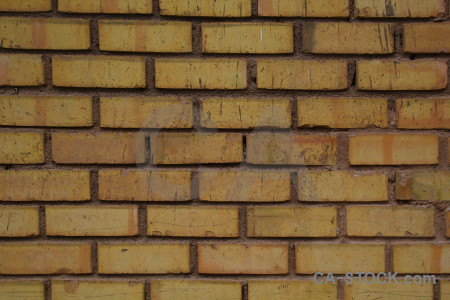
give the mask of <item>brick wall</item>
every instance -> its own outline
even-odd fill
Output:
[[[450,300],[450,132],[450,98],[449,77],[450,29],[448,0],[152,0],[0,0],[0,299],[111,299],[192,300],[196,299],[237,300],[369,299],[396,300],[409,299]],[[320,285],[312,282],[314,272],[385,272],[408,274],[436,274],[439,284],[403,285],[332,284]]]

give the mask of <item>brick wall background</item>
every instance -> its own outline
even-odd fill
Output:
[[[448,86],[450,42],[449,3],[445,0],[136,0],[0,0],[0,299],[9,299],[188,299],[282,299],[430,299],[450,299],[450,153],[450,90]],[[439,284],[403,285],[331,284],[321,285],[312,282],[314,272],[386,272],[405,274],[436,274]]]

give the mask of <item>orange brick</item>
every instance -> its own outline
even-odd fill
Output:
[[[91,0],[87,1],[83,0],[58,0],[58,10],[63,12],[76,13],[106,13],[129,14],[151,14],[153,6],[152,3],[147,0]]]
[[[337,138],[332,136],[320,135],[304,135],[281,133],[256,133],[247,135],[247,161],[251,164],[277,164],[300,165],[335,165],[337,158]]]
[[[0,274],[84,274],[92,272],[91,259],[91,248],[90,244],[68,244],[46,243],[3,243],[0,247],[0,259],[1,263]]]
[[[407,1],[401,0],[390,0],[387,2],[384,0],[355,0],[355,16],[363,18],[371,18],[376,17],[384,18],[389,17],[400,18],[404,18],[408,17],[413,18],[419,18],[436,17],[445,13],[445,6],[443,0],[411,0]]]
[[[302,1],[290,0],[258,0],[258,15],[261,16],[295,17],[349,17],[349,2],[346,0],[306,0]]]
[[[106,281],[80,280],[77,279],[73,280],[52,280],[51,284],[52,298],[54,300],[59,300],[82,299],[93,298],[99,300],[140,300],[144,299],[144,285],[142,282],[130,281]]]
[[[147,21],[129,20],[99,20],[99,38],[100,50],[109,51],[155,52],[192,52],[192,26],[190,22]]]
[[[412,134],[390,134],[378,135],[374,134],[372,135],[363,135],[350,137],[349,146],[349,154],[350,164],[355,165],[395,165],[438,164],[438,135]]]
[[[396,104],[396,111],[398,124],[398,128],[415,129],[450,129],[450,98],[425,98],[421,99],[396,99],[395,106]]]
[[[44,154],[44,135],[41,133],[17,132],[0,132],[0,164],[25,164],[44,163],[45,159]]]
[[[364,54],[385,54],[394,52],[394,25],[381,23],[343,23],[339,22],[331,23],[326,23],[312,22],[303,25],[303,50],[307,53]]]
[[[405,61],[377,60],[367,61],[357,61],[356,84],[358,90],[439,90],[447,87],[448,81],[448,67],[446,62],[442,61],[427,59],[421,59],[423,60]]]
[[[189,251],[189,244],[175,244],[98,244],[98,253],[99,257],[98,262],[99,273],[104,274],[131,274],[135,273],[144,274],[186,273],[190,272]]]
[[[102,127],[117,128],[192,128],[193,124],[193,104],[191,100],[186,98],[164,97],[123,97],[103,98],[100,99],[100,122]]]
[[[201,101],[201,126],[208,128],[224,128],[229,129],[233,128],[244,129],[260,127],[268,127],[289,128],[291,124],[291,108],[290,99],[282,98],[283,99],[271,98],[206,98]]]
[[[211,53],[294,53],[294,38],[293,23],[272,23],[268,22],[260,23],[229,23],[216,23],[202,23],[202,52]]]
[[[132,236],[139,234],[138,221],[138,206],[48,206],[45,208],[46,222],[46,234],[52,236]]]
[[[404,300],[413,298],[417,298],[425,300],[433,300],[433,284],[408,284],[399,278],[398,279],[398,284],[393,281],[389,282],[387,277],[385,283],[372,282],[372,283],[357,280],[351,285],[344,284],[344,300],[364,300],[368,299],[389,300]],[[385,280],[381,275],[380,280],[383,281]]]
[[[268,60],[257,60],[257,86],[261,89],[277,89],[300,90],[342,90],[348,88],[348,66],[346,61],[326,60],[322,61],[316,60],[289,60],[270,59]]]
[[[65,87],[88,87],[111,88],[146,88],[146,63],[144,58],[109,56],[56,56],[52,58],[53,85]]]
[[[2,300],[32,299],[35,300],[45,300],[44,283],[41,281],[4,281],[0,283],[0,296]]]
[[[0,206],[0,237],[21,237],[34,236],[39,234],[39,209],[36,207],[3,206],[2,206]]]
[[[178,0],[160,0],[159,3],[160,11],[161,15],[195,16],[216,17],[247,17],[251,16],[251,0],[192,0],[188,1]]]
[[[419,244],[399,244],[393,245],[393,266],[394,272],[397,272],[407,274],[444,274],[450,272],[450,244],[425,244],[423,243]]]
[[[417,23],[413,24],[404,24],[403,29],[403,39],[404,51],[410,53],[450,53],[450,24],[446,23],[437,23],[433,24],[423,23]]]
[[[45,84],[44,71],[42,56],[38,55],[14,54],[0,54],[0,86],[40,86]]]
[[[75,133],[71,134],[65,133],[52,133],[52,156],[55,163],[69,163],[92,164],[96,163],[103,164],[132,164],[145,162],[145,136],[140,133]]]
[[[318,127],[341,128],[364,128],[371,125],[383,128],[388,128],[388,99],[382,98],[297,98],[297,113],[298,121],[297,125],[300,127]]]
[[[151,280],[151,299],[156,300],[194,300],[203,299],[226,300],[242,300],[241,289],[241,283],[237,281],[222,281],[200,280]]]
[[[431,170],[427,171],[421,171],[406,171],[398,172],[396,176],[396,198],[400,200],[412,200],[435,201],[450,201],[450,188],[449,184],[450,180],[450,172],[446,171],[435,171]]]
[[[145,170],[123,169],[104,169],[98,171],[99,189],[99,200],[128,201],[186,201],[191,199],[191,172],[178,170]],[[129,186],[133,186],[132,190]]]
[[[155,59],[155,88],[181,89],[243,89],[247,88],[247,61],[240,59],[220,59]]]
[[[0,29],[1,48],[26,49],[43,49],[66,50],[72,49],[75,50],[85,50],[90,48],[90,39],[89,20],[85,19],[44,18],[16,17],[0,17]]]
[[[33,12],[46,11],[50,11],[52,7],[52,3],[51,0],[19,0],[21,1],[13,0],[2,0],[0,3],[0,11],[14,11],[12,12],[21,11],[28,11]]]
[[[337,299],[337,289],[336,285],[328,284],[317,284],[312,281],[288,280],[250,280],[248,283],[248,300],[270,300],[274,299],[281,300],[308,300],[312,299],[331,300]]]
[[[203,244],[198,246],[198,272],[208,274],[288,274],[288,246],[283,244],[279,245],[257,244]]]
[[[150,138],[151,146],[151,161],[155,164],[195,164],[218,163],[234,163],[241,162],[243,158],[243,146],[242,135],[237,133],[170,133],[161,132],[152,134]]]

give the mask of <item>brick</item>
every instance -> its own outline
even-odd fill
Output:
[[[294,53],[294,36],[293,23],[269,23],[271,22],[257,23],[238,22],[232,23],[216,23],[202,23],[202,52],[211,53]]]
[[[58,0],[58,10],[62,12],[77,13],[105,13],[128,14],[151,14],[153,6],[152,3],[147,0],[90,0],[87,2],[84,0]]]
[[[55,236],[133,236],[139,234],[138,221],[138,206],[127,206],[123,205],[121,206],[48,206],[45,208],[46,222],[46,235]]]
[[[141,133],[106,133],[52,133],[52,153],[53,161],[57,163],[102,164],[132,164],[145,162],[145,136]]]
[[[140,300],[144,299],[144,285],[142,282],[130,281],[116,281],[70,280],[54,280],[51,282],[52,300],[59,300],[82,299],[92,298],[100,300]]]
[[[298,127],[316,127],[339,128],[364,128],[368,126],[374,126],[384,128],[388,128],[388,99],[384,98],[297,98],[297,109]]]
[[[99,44],[100,50],[109,51],[151,52],[192,52],[192,26],[190,22],[147,21],[131,20],[99,20]]]
[[[199,193],[200,200],[205,201],[212,201],[253,202],[275,202],[286,201],[290,199],[290,173],[286,171],[247,171],[241,170],[237,171],[229,170],[204,170],[200,172],[199,179],[200,184]]]
[[[448,297],[448,296],[450,293],[450,281],[446,280],[440,280],[440,299],[445,300],[446,298],[444,297]]]
[[[160,0],[159,5],[161,15],[195,16],[214,17],[247,17],[251,16],[251,0],[193,0],[189,1],[171,0]]]
[[[291,108],[290,99],[284,98],[207,98],[202,100],[200,104],[201,122],[201,126],[207,128],[216,128],[233,129],[231,128],[246,129],[260,127],[266,127],[289,128],[291,124]]]
[[[377,173],[359,173],[347,171],[302,171],[298,173],[298,192],[299,200],[304,201],[347,201],[351,202],[356,201],[388,201],[388,179],[385,174]]]
[[[307,0],[303,1],[289,0],[258,0],[258,15],[261,16],[295,17],[348,17],[350,13],[349,8],[349,2],[346,0]]]
[[[0,164],[27,164],[44,163],[45,159],[44,154],[44,135],[41,133],[19,132],[0,132]]]
[[[36,300],[44,300],[45,298],[44,285],[42,281],[4,281],[0,283],[0,298],[3,300],[31,299]]]
[[[267,60],[257,60],[257,87],[261,89],[276,89],[299,90],[343,90],[348,88],[348,67],[347,62],[334,60],[304,60],[271,59]]]
[[[49,96],[21,96],[9,95],[7,96],[0,96],[0,125],[13,126],[39,126],[62,127],[70,127],[93,126],[92,97]]]
[[[303,25],[303,51],[307,53],[323,53],[346,54],[385,54],[394,52],[394,25],[381,23],[340,23],[342,22],[326,23],[315,22],[311,23],[307,23]]]
[[[109,56],[56,56],[52,58],[53,85],[64,87],[79,87],[118,88],[146,88],[146,63],[144,58]]]
[[[396,99],[395,103],[398,128],[413,129],[450,129],[450,98],[426,98],[420,99]]]
[[[38,55],[16,54],[0,54],[0,86],[41,86],[45,84],[44,71],[42,56]]]
[[[352,236],[361,236],[368,237],[373,236],[396,237],[432,237],[435,235],[434,224],[434,208],[416,207],[393,207],[371,206],[354,206],[346,208],[347,222],[347,235]]]
[[[99,191],[99,199],[112,201],[184,201],[191,200],[191,172],[179,170],[145,170],[123,169],[103,169],[98,171]]]
[[[3,243],[0,247],[0,274],[86,274],[92,272],[91,259],[91,248],[90,244],[68,244],[46,243]]]
[[[247,88],[247,61],[240,59],[209,59],[155,59],[155,87],[167,89],[243,89]]]
[[[19,0],[21,1],[13,0],[2,0],[0,4],[0,11],[23,12],[27,12],[27,11],[31,12],[50,11],[52,8],[52,4],[51,0]]]
[[[248,280],[248,300],[270,300],[274,299],[281,300],[308,300],[312,299],[333,300],[337,299],[337,290],[336,285],[328,284],[324,284],[320,285],[313,282],[314,281],[286,280]]]
[[[219,163],[234,163],[241,162],[243,158],[243,144],[242,135],[237,133],[172,133],[161,132],[151,134],[150,138],[151,146],[151,161],[155,164],[196,164]]]
[[[433,284],[405,284],[405,282],[398,277],[398,284],[393,281],[388,283],[388,278],[386,278],[386,283],[380,283],[376,282],[368,283],[357,280],[351,285],[344,285],[344,300],[364,300],[368,299],[391,300],[404,300],[413,298],[417,298],[425,300],[433,300]],[[380,279],[384,282],[385,278],[381,277]]]
[[[432,171],[434,170],[422,171],[418,170],[416,171],[402,171],[397,173],[396,178],[396,185],[395,189],[396,193],[396,198],[399,200],[413,200],[436,201],[450,201],[450,172],[446,171]]]
[[[198,246],[198,272],[206,274],[288,274],[288,245],[281,244],[277,245],[261,244],[203,244]]]
[[[336,236],[337,228],[337,209],[329,207],[249,207],[247,210],[247,236],[252,237],[332,237]]]
[[[0,172],[0,200],[13,201],[79,201],[90,200],[90,172],[85,170],[4,170]]]
[[[403,29],[403,39],[404,51],[408,53],[450,53],[450,24],[446,23],[437,23],[433,24],[423,23],[417,23],[413,24],[404,24]]]
[[[423,18],[440,16],[445,13],[445,6],[443,0],[414,0],[410,1],[398,0],[391,0],[387,2],[384,0],[355,0],[355,16],[362,18],[384,18],[388,17],[399,18]]]
[[[193,124],[193,102],[187,98],[163,97],[121,97],[103,98],[100,98],[100,124],[102,127],[115,128],[192,128]]]
[[[238,237],[239,233],[238,224],[238,208],[219,207],[165,206],[147,206],[147,225],[148,235],[157,236],[197,237]]]
[[[303,135],[283,133],[255,133],[247,135],[247,162],[251,164],[276,164],[299,165],[332,165],[336,164],[337,156],[337,138],[333,136],[321,135]]]
[[[401,165],[434,164],[438,163],[438,135],[414,134],[383,134],[381,135],[374,134],[370,135],[350,136],[349,147],[349,157],[351,165]]]
[[[90,39],[89,20],[85,19],[46,18],[14,17],[0,17],[0,30],[1,48],[24,49],[42,49],[65,50],[85,50],[90,48]]]
[[[385,246],[382,244],[302,244],[296,246],[296,274],[312,274],[318,272],[326,273],[331,272],[337,274],[344,274],[347,272],[370,272],[377,273],[385,271]]]
[[[427,59],[420,59],[422,60],[406,61],[374,60],[368,61],[358,61],[356,73],[356,87],[360,90],[438,90],[446,88],[448,83],[448,67],[446,62],[442,61]]]
[[[204,299],[227,300],[231,299],[238,300],[242,300],[241,289],[241,283],[237,281],[223,281],[201,280],[152,280],[150,292],[151,294],[150,298],[154,300],[193,300]]]
[[[0,237],[22,237],[35,236],[39,234],[39,209],[36,207],[3,206],[2,206],[0,206]]]
[[[450,210],[449,210],[445,213],[446,217],[446,233],[447,237],[450,237]]]
[[[98,244],[98,253],[99,257],[98,262],[99,273],[104,274],[154,274],[177,273],[190,273],[189,244],[175,244]]]
[[[397,272],[407,274],[444,274],[450,272],[450,244],[427,244],[423,243],[419,244],[399,244],[393,245],[393,266],[394,272]]]

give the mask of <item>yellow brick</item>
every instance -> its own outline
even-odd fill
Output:
[[[200,200],[207,201],[260,202],[273,202],[286,201],[290,199],[290,173],[281,171],[228,171],[205,170],[200,172],[200,187],[199,194]]]
[[[156,88],[182,89],[243,89],[247,88],[247,61],[240,59],[155,59],[155,84]]]
[[[349,17],[349,2],[346,0],[306,0],[302,1],[292,0],[258,0],[258,16],[271,16],[294,17]]]
[[[57,56],[52,58],[53,85],[67,87],[88,87],[111,88],[146,88],[146,64],[144,58],[108,56]]]
[[[376,23],[343,23],[339,22],[331,23],[324,23],[312,22],[303,25],[303,50],[307,53],[366,54],[385,54],[394,52],[394,25],[390,24]]]
[[[406,1],[402,0],[391,0],[388,2],[384,0],[355,0],[355,15],[362,18],[366,18],[379,17],[383,18],[388,17],[400,18],[404,17],[419,18],[435,17],[445,13],[445,6],[443,0],[410,0]]]
[[[33,12],[46,11],[50,11],[52,7],[52,1],[50,0],[2,0],[0,3],[0,11],[28,11]]]
[[[192,0],[188,1],[180,0],[160,0],[159,3],[160,11],[161,15],[197,16],[216,17],[246,17],[251,16],[251,0]]]
[[[268,127],[289,128],[291,124],[291,110],[290,99],[281,98],[206,98],[201,101],[201,126],[207,128],[224,128],[229,129],[233,128],[244,129],[259,127]]]
[[[0,132],[0,164],[25,164],[44,163],[45,159],[44,154],[44,135],[41,133],[17,132]]]
[[[151,161],[155,164],[195,164],[218,163],[234,163],[241,162],[243,158],[243,146],[242,135],[237,133],[170,133],[161,132],[151,134],[150,138],[151,146]]]
[[[344,285],[344,300],[364,300],[368,299],[387,300],[408,300],[414,298],[426,300],[433,300],[433,284],[406,284],[398,277],[398,283],[393,282],[395,281],[388,282],[388,278],[380,277],[382,281],[386,280],[386,283],[381,283],[375,282],[371,283],[367,283],[363,281],[356,280],[356,276],[353,285]],[[371,277],[368,277],[370,281]]]
[[[190,22],[147,21],[129,20],[99,20],[99,38],[100,50],[109,51],[155,52],[192,52],[192,26]]]
[[[213,23],[202,23],[202,52],[211,53],[294,53],[294,38],[293,23],[272,23],[268,22],[260,23],[220,23],[217,22]]]
[[[55,163],[70,163],[91,164],[95,163],[106,164],[128,164],[141,163],[145,162],[145,136],[141,133],[106,133],[52,133],[52,156]]]
[[[194,300],[203,299],[226,300],[242,300],[241,289],[241,283],[236,281],[221,281],[199,280],[152,280],[150,291],[152,300]]]
[[[209,274],[288,274],[288,246],[283,244],[274,245],[264,244],[204,244],[198,246],[198,272]]]
[[[374,134],[372,135],[363,135],[350,137],[349,146],[349,154],[350,164],[355,165],[381,165],[434,164],[438,163],[438,135],[412,134],[390,134],[378,135]]]
[[[298,173],[298,190],[299,200],[304,201],[388,201],[388,179],[386,175],[379,173],[360,173],[345,171],[304,171]]]
[[[328,207],[249,207],[247,210],[247,235],[250,237],[332,237],[336,236],[337,228],[337,209]]]
[[[148,235],[158,236],[203,237],[238,237],[238,208],[218,207],[166,206],[147,206],[147,221]]]
[[[138,221],[138,206],[48,206],[45,208],[46,220],[46,234],[52,236],[132,236],[139,234]]]
[[[439,245],[435,244],[425,244],[423,243],[419,244],[401,244],[393,245],[393,266],[394,272],[397,272],[407,274],[433,274],[450,273],[450,244],[444,244]]]
[[[450,129],[450,98],[425,98],[421,99],[396,99],[396,111],[398,124],[398,128],[415,129]]]
[[[7,206],[0,206],[0,237],[21,237],[34,236],[39,234],[39,209],[36,207],[29,207]]]
[[[0,54],[0,86],[40,86],[45,84],[44,71],[42,56],[38,55],[12,54]]]
[[[84,299],[93,298],[99,300],[140,300],[144,299],[144,285],[142,282],[128,281],[108,281],[74,280],[55,280],[51,282],[52,300],[61,300]]]
[[[450,210],[445,213],[446,217],[446,233],[447,237],[450,237]]]
[[[98,262],[99,273],[106,274],[129,274],[133,273],[148,274],[183,273],[190,272],[189,245],[178,243],[176,244],[98,244],[98,252],[99,258]]]
[[[440,299],[443,300],[448,300],[448,295],[450,295],[450,281],[446,280],[440,280]]]
[[[191,199],[191,172],[179,170],[148,170],[120,169],[104,169],[98,171],[99,189],[99,196],[100,200],[126,201],[186,201]]]
[[[16,17],[0,17],[0,40],[2,40],[1,48],[26,49],[45,49],[66,50],[70,49],[79,50],[85,50],[90,48],[90,39],[89,20],[85,19],[44,18]]]
[[[434,224],[434,208],[416,207],[394,207],[368,206],[362,207],[360,206],[346,207],[347,215],[347,235],[352,236],[375,236],[398,237],[432,237],[435,235]]]
[[[336,285],[328,284],[319,285],[311,281],[288,280],[257,280],[250,280],[248,283],[248,300],[271,300],[275,299],[280,300],[308,300],[312,299],[331,300],[337,299],[337,290]]]
[[[283,133],[256,133],[247,135],[247,162],[251,164],[271,164],[304,165],[335,165],[337,157],[337,138],[332,136],[322,135],[303,135]]]
[[[450,53],[450,24],[446,23],[436,24],[420,23],[414,24],[404,24],[403,29],[403,39],[404,51],[410,53]]]
[[[0,274],[82,274],[91,273],[92,269],[91,262],[91,248],[90,244],[74,244],[40,243],[3,243],[0,247]]]
[[[129,14],[151,14],[153,5],[151,1],[145,0],[58,0],[58,10],[63,12],[78,13],[106,13]]]
[[[356,86],[358,90],[439,90],[447,87],[448,81],[448,67],[446,62],[442,61],[426,59],[421,60],[407,61],[375,60],[367,61],[357,61]]]
[[[382,98],[297,98],[297,114],[299,127],[314,127],[345,128],[364,128],[371,125],[383,128],[388,128],[388,99]]]
[[[43,282],[39,281],[4,281],[0,283],[0,298],[3,300],[31,299],[36,300],[44,300],[45,298],[44,286]]]
[[[187,98],[163,97],[115,97],[111,98],[100,98],[100,122],[102,127],[117,128],[192,128],[193,124],[193,104],[191,100]]]
[[[271,59],[269,60],[261,60],[257,61],[257,86],[261,89],[285,89],[308,90],[342,90],[348,88],[348,67],[347,62],[334,60],[287,60]]]
[[[92,98],[88,97],[49,96],[21,96],[9,95],[7,96],[0,96],[0,125],[13,126],[39,126],[66,127],[93,126]]]
[[[414,200],[437,201],[450,201],[450,172],[444,171],[434,171],[431,170],[427,171],[404,171],[397,173],[396,180],[396,198],[400,200]]]
[[[382,244],[302,244],[296,246],[296,273],[301,274],[312,274],[317,272],[343,274],[347,272],[370,272],[377,273],[385,271],[385,246]]]

